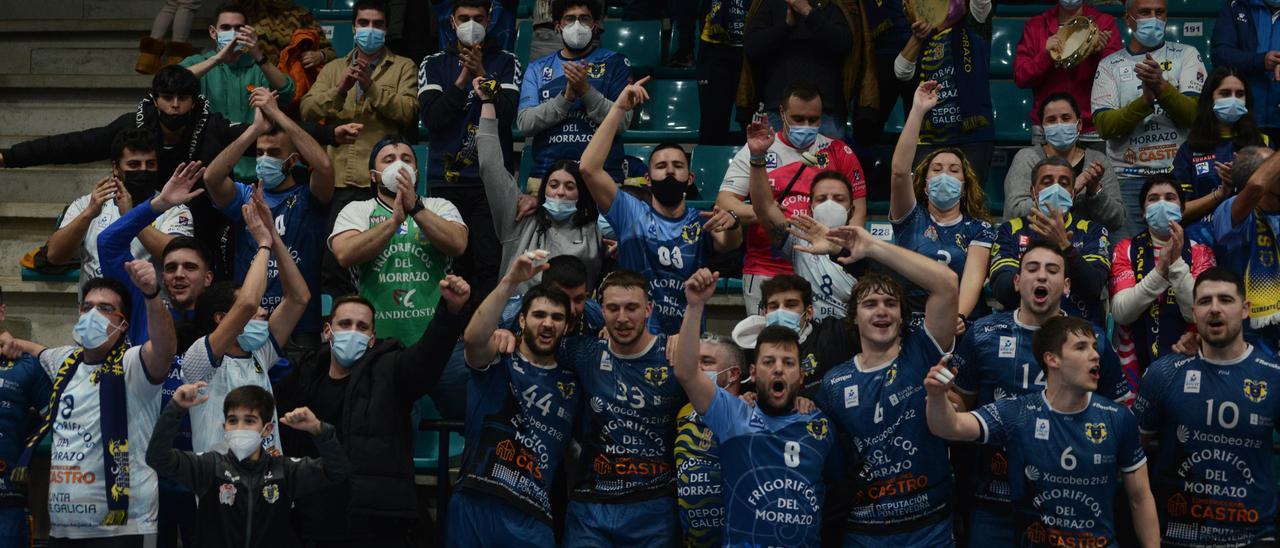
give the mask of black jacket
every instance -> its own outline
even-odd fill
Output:
[[[350,517],[355,521],[362,516],[391,519],[416,520],[418,516],[414,479],[413,450],[417,425],[410,420],[416,403],[437,382],[470,316],[469,311],[451,315],[442,301],[437,306],[435,315],[419,342],[407,348],[395,339],[379,339],[352,368],[347,381],[340,415],[336,417],[317,416],[320,420],[335,423],[338,436],[352,465],[352,475],[346,484],[299,506],[299,529],[310,538],[330,538],[345,531],[347,524],[334,517]],[[316,385],[328,374],[331,347],[324,345],[300,361],[298,367],[274,386],[278,410],[289,410],[302,406],[314,407]],[[316,449],[311,441],[292,432],[281,432],[285,454],[297,456],[314,454]]]
[[[240,461],[229,453],[194,453],[170,448],[187,410],[171,402],[157,420],[146,456],[146,461],[160,477],[174,481],[193,490],[199,498],[197,547],[286,547],[299,545],[292,528],[291,509],[296,499],[314,494],[347,478],[351,470],[345,454],[336,439],[334,427],[326,423],[314,438],[320,457],[303,459],[267,456],[264,452],[257,461]]]

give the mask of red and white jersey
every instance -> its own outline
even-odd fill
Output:
[[[817,166],[806,169],[781,203],[787,217],[799,212],[810,213],[809,194],[814,175],[825,170],[838,171],[850,180],[852,187],[852,198],[856,200],[866,196],[865,176],[859,161],[851,148],[840,140],[819,135],[807,151],[818,158]],[[770,276],[793,273],[792,266],[779,251],[771,248],[762,228],[757,225],[748,228],[746,241],[747,249],[743,274]],[[779,198],[795,174],[803,165],[801,158],[802,151],[792,147],[786,140],[783,132],[778,132],[766,156],[767,169],[775,200]],[[733,158],[720,189],[745,198],[749,196],[750,151],[744,146]]]

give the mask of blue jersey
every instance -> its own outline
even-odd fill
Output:
[[[531,62],[524,74],[520,90],[519,110],[536,107],[549,101],[556,101],[565,104],[561,96],[568,84],[562,66],[569,62],[587,64],[586,76],[589,85],[612,102],[631,81],[631,68],[626,55],[602,48],[596,48],[582,58],[570,60],[563,57],[559,51]],[[552,165],[558,160],[579,158],[594,135],[598,124],[589,117],[583,97],[579,97],[565,107],[565,116],[553,125],[531,136],[533,160],[529,177],[545,178]],[[623,181],[622,165],[623,151],[621,131],[614,138],[604,168],[614,180]]]
[[[548,523],[552,521],[550,491],[552,483],[572,434],[572,428],[583,398],[575,375],[564,367],[535,365],[518,354],[499,355],[485,370],[473,370],[468,389],[466,424],[466,447],[459,488],[491,494],[507,501],[517,508]]]
[[[818,546],[825,489],[824,478],[828,456],[834,447],[834,435],[828,418],[819,411],[808,414],[795,413],[774,417],[746,404],[723,389],[717,388],[716,394],[704,417],[721,448],[723,481],[728,514],[724,542],[729,546]]]
[[[1253,345],[1245,355],[1232,362],[1213,362],[1204,358],[1170,354],[1159,359],[1146,370],[1134,408],[1142,432],[1157,435],[1160,441],[1151,476],[1153,490],[1163,526],[1162,537],[1165,546],[1234,546],[1247,544],[1276,534],[1277,479],[1272,460],[1272,444],[1275,421],[1280,412],[1280,399],[1270,391],[1280,386],[1280,364],[1262,349]]]
[[[892,222],[898,245],[947,265],[958,277],[963,278],[969,246],[976,245],[990,249],[995,241],[995,230],[989,222],[970,216],[963,216],[951,224],[943,225],[932,218],[925,203],[918,203],[904,218]],[[923,310],[923,304],[928,295],[927,291],[907,281],[908,297],[914,310]]]
[[[913,530],[921,525],[949,518],[953,479],[945,442],[929,432],[925,417],[925,393],[921,382],[928,370],[940,360],[943,352],[924,329],[902,339],[900,353],[894,361],[871,370],[863,370],[858,367],[859,356],[830,370],[824,378],[816,398],[817,405],[851,438],[860,459],[860,481],[846,527],[847,531],[876,534]]]
[[[1250,304],[1250,318],[1246,325],[1246,336],[1251,342],[1265,344],[1272,352],[1280,348],[1280,263],[1276,260],[1280,252],[1280,214],[1264,212],[1257,207],[1238,225],[1232,225],[1231,212],[1236,197],[1231,197],[1218,206],[1212,217],[1213,229],[1213,251],[1218,264],[1242,275],[1245,285],[1245,295]]]
[[[659,334],[646,350],[636,356],[619,356],[610,351],[607,341],[588,336],[571,338],[562,351],[567,360],[560,360],[575,369],[585,393],[591,412],[584,417],[586,428],[583,434],[580,479],[572,494],[573,499],[591,502],[633,502],[673,495],[675,483],[673,449],[677,412],[688,400],[666,358],[667,337]]]
[[[1040,392],[1046,386],[1045,374],[1032,350],[1032,339],[1038,327],[1025,325],[1016,320],[1016,310],[993,314],[976,321],[959,343],[950,364],[958,369],[955,387],[961,393],[976,396],[977,406]],[[1009,470],[1017,470],[1008,466],[1008,456],[997,447],[985,447],[978,450],[974,477],[975,495],[980,503],[993,504],[993,510],[1006,511],[1011,498]],[[1097,394],[1111,400],[1122,400],[1129,396],[1131,389],[1123,374],[1118,357],[1103,331],[1096,324],[1093,328],[1100,357],[1100,377]]]
[[[18,459],[25,447],[27,438],[32,430],[39,427],[37,412],[44,409],[49,403],[52,387],[50,379],[36,358],[26,354],[13,360],[0,357],[0,507],[25,507],[27,500],[25,493],[15,488],[11,482],[9,473],[17,464]]]
[[[1003,447],[1008,456],[1008,468],[1019,478],[1011,483],[1016,540],[1020,546],[1108,546],[1116,543],[1112,502],[1122,473],[1131,473],[1141,468],[1146,462],[1134,416],[1127,408],[1094,394],[1081,412],[1065,413],[1051,409],[1042,391],[988,404],[973,412],[983,429],[979,442]]]
[[[1029,215],[1004,222],[996,229],[996,240],[993,246],[988,278],[992,279],[1001,271],[1011,271],[1015,274],[1019,271],[1021,256],[1032,243],[1044,239],[1032,230]],[[1098,269],[1103,273],[1104,279],[1110,275],[1111,265],[1111,253],[1107,230],[1102,224],[1085,219],[1076,218],[1069,211],[1063,220],[1070,235],[1072,246],[1090,268]],[[1096,325],[1106,324],[1104,298],[1100,295],[1087,295],[1082,291],[1075,291],[1063,295],[1060,306],[1069,315],[1083,317]]]
[[[294,332],[301,333],[320,333],[320,290],[319,281],[328,211],[327,205],[319,202],[311,192],[306,178],[299,178],[295,172],[296,186],[280,192],[264,191],[264,198],[275,219],[275,228],[288,248],[312,295],[307,307]],[[236,194],[221,211],[232,223],[232,230],[236,230],[233,269],[236,282],[241,284],[258,250],[257,243],[245,228],[241,214],[241,205],[249,203],[254,188],[242,183],[235,183]],[[279,276],[278,257],[272,255],[267,269],[267,287],[260,304],[270,313],[283,299],[282,285]]]
[[[419,103],[431,92],[466,94],[461,109],[462,114],[444,127],[431,130],[428,138],[427,181],[431,186],[442,182],[450,185],[481,186],[476,139],[482,102],[468,81],[460,92],[454,85],[463,68],[455,44],[425,58],[419,66]],[[487,46],[482,59],[487,78],[498,82],[500,92],[518,93],[521,78],[520,62],[513,53]],[[510,166],[511,144],[510,124],[499,124],[499,135],[503,145],[503,164]]]
[[[685,535],[684,546],[691,548],[704,548],[719,547],[723,545],[726,512],[724,504],[719,446],[712,432],[701,416],[694,411],[691,404],[687,404],[680,410],[677,421],[677,435],[674,448],[677,478],[677,498],[680,509],[680,520]]]
[[[670,335],[679,333],[685,312],[684,282],[703,264],[703,231],[699,212],[689,207],[681,218],[665,218],[649,204],[624,192],[618,192],[606,216],[606,220],[614,227],[618,235],[618,261],[620,267],[637,271],[649,281],[649,297],[655,306],[649,321],[650,331]]]

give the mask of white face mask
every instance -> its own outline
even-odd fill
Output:
[[[458,25],[456,30],[459,41],[465,46],[470,47],[482,42],[485,38],[486,28],[482,25],[474,21],[468,21]]]
[[[833,200],[828,200],[812,207],[812,211],[814,219],[830,228],[847,225],[849,212],[844,206]]]
[[[572,50],[582,50],[588,46],[593,36],[593,28],[576,21],[572,24],[562,28],[561,34],[565,46]]]
[[[261,446],[263,438],[260,432],[252,430],[235,429],[224,432],[224,438],[227,445],[232,454],[239,460],[243,460],[249,457]]]
[[[401,169],[405,170],[411,181],[416,184],[417,180],[417,176],[415,168],[411,165],[401,160],[397,160],[381,171],[380,176],[383,187],[391,194],[396,194],[398,191],[398,184],[397,177]]]

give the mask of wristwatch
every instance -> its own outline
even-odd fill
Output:
[[[266,64],[268,60],[268,58],[265,54],[259,59],[255,60],[255,64],[258,66],[262,66]]]
[[[725,211],[734,219],[734,223],[730,226],[726,228],[729,230],[733,230],[738,229],[741,225],[740,219],[738,215],[734,212],[730,210]]]
[[[407,216],[411,217],[422,211],[425,207],[420,197],[418,197],[413,208],[407,212]]]

